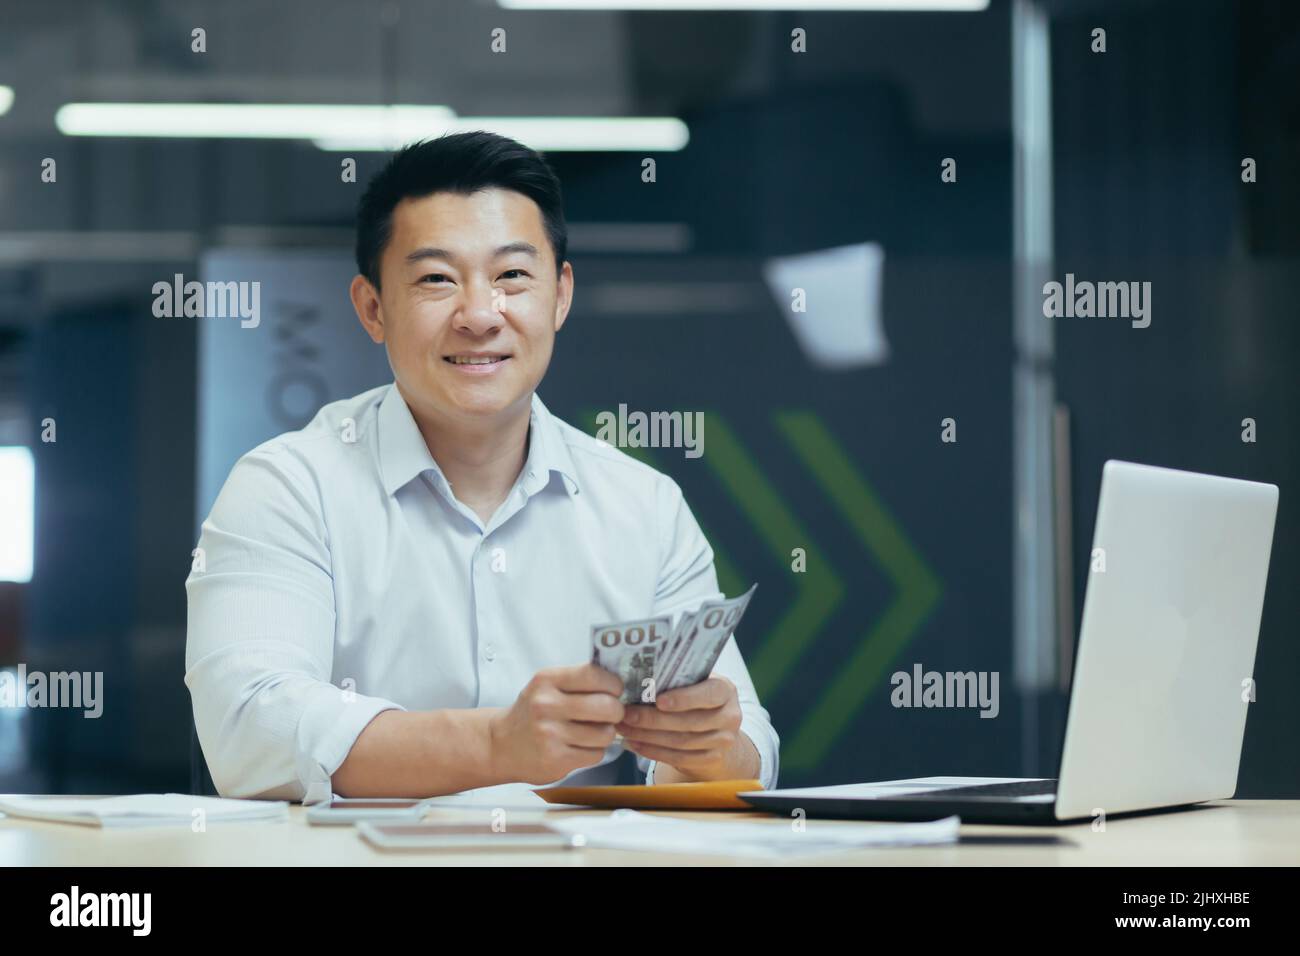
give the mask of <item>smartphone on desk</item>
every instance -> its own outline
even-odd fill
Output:
[[[364,821],[379,821],[418,822],[427,808],[428,800],[411,798],[353,798],[333,797],[331,800],[311,805],[306,812],[308,823],[315,825],[350,825]]]

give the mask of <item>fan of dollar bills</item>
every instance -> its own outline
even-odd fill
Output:
[[[740,622],[756,588],[756,584],[742,595],[731,599],[705,601],[696,611],[683,614],[674,630],[670,616],[663,616],[594,626],[592,630],[593,662],[617,675],[623,682],[624,690],[620,698],[624,704],[653,703],[658,693],[695,684],[708,678],[726,642]]]

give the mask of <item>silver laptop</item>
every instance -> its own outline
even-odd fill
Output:
[[[1247,713],[1278,498],[1278,486],[1109,460],[1104,467],[1089,572],[1058,779],[930,777],[861,784],[741,793],[755,807],[788,813],[800,809],[809,816],[922,821],[955,814],[972,823],[1054,823],[1231,798],[1235,791]]]

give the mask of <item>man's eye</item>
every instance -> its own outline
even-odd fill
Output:
[[[502,274],[502,278],[528,277],[528,273],[526,271],[519,269],[511,269],[513,270],[508,270]]]
[[[432,279],[445,279],[446,277],[442,274],[429,274],[422,277],[420,281],[425,282]]]

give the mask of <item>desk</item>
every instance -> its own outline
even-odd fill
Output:
[[[596,849],[518,853],[390,852],[374,850],[350,827],[310,826],[301,806],[293,805],[288,822],[212,825],[202,834],[186,828],[108,829],[0,818],[0,867],[37,866],[304,866],[539,865],[562,866],[606,865],[723,865],[751,862],[726,857],[644,853]],[[1274,801],[1243,800],[1218,802],[1179,812],[1108,820],[1105,832],[1094,832],[1089,823],[1060,827],[963,826],[961,844],[933,847],[871,849],[807,861],[815,865],[957,866],[1300,865],[1300,800]],[[678,817],[717,820],[781,819],[761,813],[673,813]],[[437,811],[437,818],[470,817],[488,823],[488,811]],[[601,811],[551,810],[548,814],[566,815]],[[839,825],[838,821],[809,821],[809,825]]]

